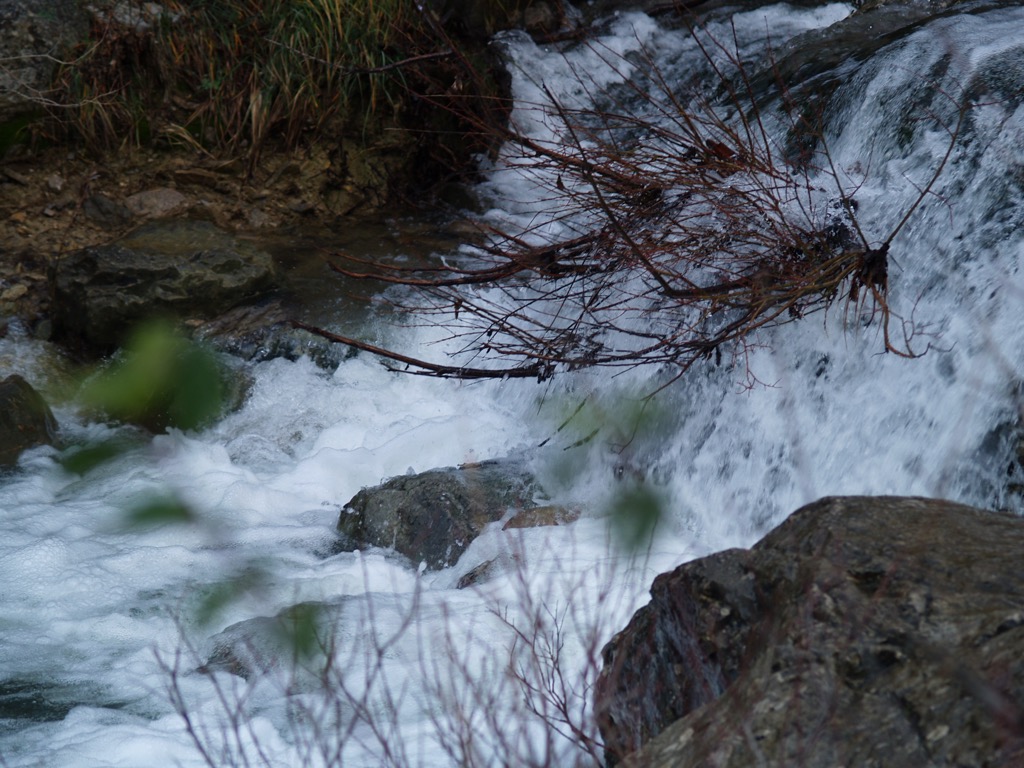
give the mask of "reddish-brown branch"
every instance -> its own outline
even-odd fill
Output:
[[[297,320],[292,320],[293,327],[307,331],[333,342],[371,353],[380,357],[420,369],[419,373],[425,373],[442,378],[475,379],[498,378],[547,378],[550,374],[541,363],[502,369],[482,369],[459,366],[448,366],[433,363],[408,356],[354,339],[330,332],[326,330]]]

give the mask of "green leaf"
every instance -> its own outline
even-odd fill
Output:
[[[205,348],[180,336],[167,323],[155,322],[141,326],[110,366],[85,383],[80,393],[80,399],[86,406],[97,409],[115,419],[144,426],[154,431],[161,431],[166,428],[197,429],[208,423],[221,412],[224,399],[224,385],[221,368],[215,356]]]
[[[278,624],[280,635],[291,647],[296,661],[306,661],[314,657],[322,648],[319,629],[322,606],[314,603],[303,603],[292,607],[281,615],[281,620]]]
[[[266,582],[266,575],[264,571],[258,564],[251,563],[232,576],[207,588],[201,596],[193,614],[196,622],[204,626],[213,623],[224,609],[248,593],[262,589]]]
[[[174,496],[157,496],[149,499],[138,505],[127,510],[125,517],[126,525],[130,528],[147,528],[161,525],[191,523],[196,521],[196,517],[192,509],[186,504]]]
[[[79,475],[83,475],[100,465],[116,458],[128,450],[130,446],[126,441],[118,439],[112,439],[82,446],[73,447],[64,452],[59,461],[61,465],[65,470]]]
[[[660,495],[647,485],[641,484],[620,493],[611,505],[611,523],[616,535],[616,541],[623,547],[629,550],[636,550],[644,546],[649,542],[654,531],[663,514],[664,504]]]

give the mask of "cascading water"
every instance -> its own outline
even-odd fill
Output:
[[[571,765],[578,753],[572,739],[553,738],[522,709],[522,694],[503,677],[516,634],[540,615],[559,632],[562,669],[585,676],[589,651],[623,625],[657,572],[723,547],[748,545],[795,508],[822,495],[895,493],[940,496],[989,508],[1021,506],[1014,490],[1024,329],[1018,262],[1024,254],[1024,45],[1018,41],[1024,9],[967,5],[889,41],[866,60],[853,56],[823,70],[840,78],[824,116],[831,153],[859,204],[860,225],[876,243],[887,238],[942,160],[950,138],[928,114],[949,108],[948,93],[973,103],[943,175],[890,246],[890,300],[897,313],[922,325],[932,348],[917,360],[884,354],[877,324],[840,307],[761,334],[742,366],[699,366],[659,394],[636,429],[639,399],[661,382],[658,371],[575,371],[550,380],[461,383],[391,373],[365,354],[346,360],[330,375],[306,360],[259,363],[245,405],[206,431],[139,439],[134,450],[82,477],[63,471],[52,448],[30,452],[0,486],[0,766],[205,766],[169,693],[172,683],[214,765],[459,765],[458,736],[475,733],[478,764],[524,764],[552,749],[548,764]],[[514,537],[489,529],[450,570],[420,574],[384,550],[328,556],[338,509],[361,488],[393,475],[525,451],[547,442],[540,472],[556,499],[585,510],[574,525],[527,530]],[[265,684],[193,673],[211,636],[235,622],[273,614],[304,601],[328,601],[336,612],[337,644],[352,695],[333,711],[314,684],[272,669]],[[597,44],[556,52],[515,36],[504,39],[521,106],[545,101],[544,86],[565,104],[577,105],[620,80],[630,53],[644,47],[667,75],[682,77],[704,61],[688,35],[634,12],[608,20]],[[777,52],[792,35],[840,23],[852,8],[831,4],[815,10],[775,6],[737,14],[710,29],[722,41],[736,34],[745,58],[763,49],[766,30]],[[530,167],[495,165],[479,192],[493,207],[486,217],[536,231],[549,203],[537,204],[537,179]],[[654,488],[663,512],[649,551],[627,552],[608,533],[604,515],[635,476]],[[20,372],[45,390],[63,375],[46,346],[11,334],[0,342],[0,373]],[[137,499],[171,490],[188,504],[198,523],[125,531],[123,511]],[[89,423],[70,405],[56,410],[69,442],[95,440],[118,429]],[[208,624],[198,621],[195,610],[218,584],[248,585]],[[437,329],[410,329],[394,339],[399,348],[441,356]],[[454,589],[463,574],[494,557],[498,574],[473,590]],[[532,109],[520,108],[517,125],[539,139],[551,139],[553,128]],[[510,754],[496,732],[503,726],[522,754]],[[585,696],[571,701],[574,716],[586,705]],[[745,387],[747,369],[762,383]]]

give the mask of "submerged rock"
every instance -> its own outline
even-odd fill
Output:
[[[346,596],[327,602],[304,602],[287,608],[272,616],[255,617],[231,625],[207,640],[200,652],[203,662],[195,671],[206,674],[228,673],[247,679],[273,674],[282,674],[293,692],[322,689],[326,684],[340,697],[347,695],[345,687],[364,671],[369,671],[365,663],[383,652],[381,644],[398,640],[414,622],[419,605],[416,595],[368,593],[362,595]]]
[[[417,563],[424,562],[430,569],[440,569],[454,564],[487,524],[499,520],[511,510],[535,508],[534,498],[543,493],[523,461],[503,459],[432,470],[420,474],[394,477],[378,487],[361,490],[342,510],[338,523],[341,540],[338,551],[348,551],[369,546],[390,547]]]
[[[151,222],[111,245],[87,247],[59,260],[51,274],[54,296],[54,335],[81,351],[105,354],[121,344],[140,321],[162,315],[178,318],[210,318],[268,291],[275,283],[272,256],[206,222],[186,221]]]
[[[802,508],[750,550],[729,550],[682,566],[655,579],[650,601],[604,649],[604,666],[597,686],[596,706],[609,764],[651,767],[797,765],[807,768],[838,766],[1010,766],[1024,763],[1024,520],[943,501],[909,498],[828,498]]]
[[[271,617],[260,616],[230,625],[208,640],[204,663],[196,669],[201,673],[227,672],[246,679],[278,669],[289,669],[299,666],[300,657],[309,655],[308,651],[322,651],[326,649],[309,647],[311,641],[328,636],[340,617],[339,606],[325,603],[302,603],[286,609]]]
[[[271,299],[253,304],[237,307],[193,329],[193,337],[221,351],[246,361],[259,362],[276,358],[295,360],[307,355],[316,365],[332,371],[344,360],[354,356],[355,351],[293,326],[290,320],[292,313],[279,299]]]
[[[15,464],[19,456],[24,450],[41,445],[52,445],[56,442],[57,423],[49,407],[43,398],[25,379],[18,375],[12,375],[0,381],[0,466],[10,466]]]

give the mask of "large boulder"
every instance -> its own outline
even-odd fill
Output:
[[[56,442],[57,424],[51,410],[43,398],[25,379],[18,375],[11,375],[0,381],[0,466],[10,466],[15,464],[19,456],[24,450],[41,445],[52,445]]]
[[[207,222],[182,220],[149,223],[112,244],[85,248],[60,259],[52,269],[54,336],[81,352],[106,353],[121,345],[139,322],[155,316],[189,319],[211,318],[267,292],[275,282],[272,256]]]
[[[419,474],[395,477],[379,486],[362,490],[345,505],[338,520],[339,551],[348,551],[369,546],[388,547],[431,569],[439,569],[454,564],[487,524],[498,520],[511,511],[536,507],[535,498],[543,493],[525,463],[517,460],[503,459],[432,470]]]
[[[1024,766],[1024,520],[939,500],[849,497],[825,499],[800,509],[750,550],[729,550],[682,566],[654,580],[650,602],[604,650],[604,665],[596,691],[596,707],[609,762],[649,768],[780,766]]]
[[[77,0],[0,0],[0,104],[0,125],[24,112],[41,111],[56,63],[67,49],[86,38],[89,29],[88,18]]]

